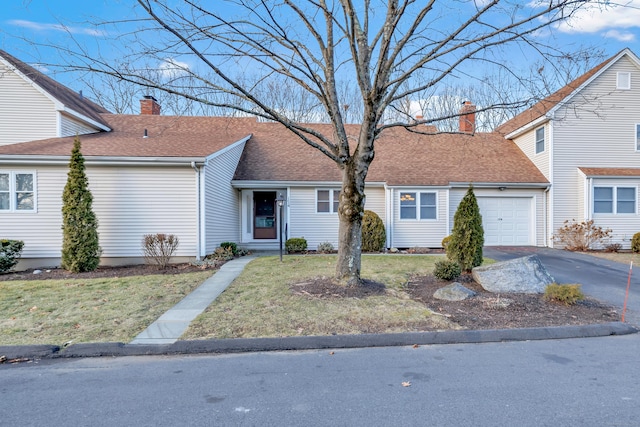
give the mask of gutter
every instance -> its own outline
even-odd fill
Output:
[[[180,166],[189,165],[194,162],[198,165],[204,165],[206,160],[204,157],[133,157],[111,156],[85,156],[85,164],[101,166],[112,165],[145,166]],[[68,165],[71,156],[24,155],[8,155],[5,157],[0,153],[0,164],[31,165]]]

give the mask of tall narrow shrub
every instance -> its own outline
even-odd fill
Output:
[[[97,219],[92,209],[92,195],[88,187],[88,181],[85,171],[84,158],[81,153],[81,144],[80,139],[76,137],[70,159],[68,177],[62,196],[63,202],[62,212],[63,220],[62,228],[63,232],[62,260],[61,264],[64,269],[74,272],[92,271],[96,269],[99,263],[100,252],[99,241],[97,229],[98,225]]]
[[[469,272],[472,268],[482,264],[483,257],[484,231],[482,225],[482,219],[475,195],[471,186],[460,203],[454,216],[454,224],[450,240],[447,246],[446,250],[448,258],[453,261],[458,263],[463,271]]]

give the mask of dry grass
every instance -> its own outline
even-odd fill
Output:
[[[583,252],[585,254],[609,260],[622,263],[629,265],[630,262],[633,261],[634,265],[638,265],[640,262],[640,254],[631,252],[606,252],[595,251],[591,252]]]
[[[153,275],[116,278],[22,281],[18,280],[0,282],[0,345],[37,344],[62,344],[69,341],[77,342],[100,342],[117,341],[128,342],[166,311],[203,282],[212,272],[201,272],[172,275]]]
[[[414,274],[422,275],[431,273],[435,262],[439,257],[423,256],[363,255],[363,277],[386,284],[387,290],[384,295],[361,298],[320,298],[291,293],[290,286],[312,277],[333,275],[337,256],[288,256],[281,265],[277,257],[266,257],[253,260],[236,280],[205,312],[192,322],[191,326],[182,338],[187,339],[254,337],[277,337],[281,336],[382,333],[459,328],[444,317],[431,312],[422,304],[410,299],[403,289],[409,277]]]

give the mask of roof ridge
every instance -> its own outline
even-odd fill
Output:
[[[112,113],[102,106],[83,96],[66,86],[48,76],[34,67],[24,62],[5,51],[0,48],[0,56],[21,73],[44,91],[67,107],[108,128],[108,125],[100,115],[106,113]]]
[[[532,106],[496,128],[496,131],[504,135],[508,134],[543,116],[568,97],[583,84],[596,74],[614,59],[626,51],[631,51],[627,48],[624,48],[615,54],[589,70],[546,97],[537,102]]]

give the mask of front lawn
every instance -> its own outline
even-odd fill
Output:
[[[197,272],[172,275],[154,275],[113,278],[46,280],[22,280],[0,281],[0,345],[39,344],[50,344],[61,345],[67,342],[107,342],[112,341],[129,342],[167,310],[177,303],[211,275],[212,271]]]
[[[334,273],[336,256],[286,256],[282,264],[277,257],[262,257],[251,262],[234,282],[204,313],[194,320],[182,339],[261,337],[402,332],[460,328],[445,317],[431,312],[425,305],[410,298],[403,288],[411,276],[431,274],[435,261],[443,258],[432,256],[383,255],[364,255],[362,259],[363,278],[386,284],[386,293],[358,298],[334,297],[319,297],[291,290],[291,286],[321,276],[331,277]]]

